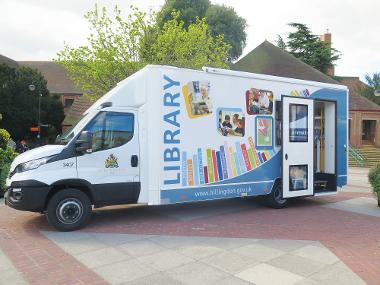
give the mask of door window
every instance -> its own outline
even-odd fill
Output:
[[[88,124],[85,130],[92,134],[92,152],[118,147],[126,143],[132,139],[134,130],[134,115],[130,113],[108,112],[101,112]]]
[[[292,142],[308,142],[308,107],[307,105],[295,104],[290,104],[289,107],[289,141]]]
[[[291,191],[295,191],[304,190],[308,189],[308,165],[291,165],[293,166],[289,166],[289,190]]]

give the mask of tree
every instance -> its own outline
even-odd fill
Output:
[[[162,7],[157,16],[157,22],[160,27],[164,27],[164,23],[172,19],[172,11],[179,11],[181,15],[180,18],[184,23],[184,27],[187,28],[190,24],[195,23],[197,18],[201,19],[205,17],[206,12],[210,5],[210,0],[166,0],[164,5]]]
[[[202,20],[197,19],[196,23],[191,23],[186,30],[184,26],[184,22],[179,20],[179,12],[173,12],[173,18],[165,23],[163,27],[158,34],[155,41],[150,47],[150,57],[145,59],[149,62],[156,64],[166,64],[181,67],[200,69],[205,65],[217,67],[228,68],[227,57],[230,46],[223,42],[223,36],[219,36],[213,37],[210,32],[204,19]]]
[[[38,126],[38,103],[40,94],[42,95],[41,100],[41,123],[50,126],[56,134],[60,132],[61,124],[64,117],[63,107],[57,96],[50,96],[47,87],[47,83],[39,71],[27,67],[23,67],[16,69],[10,67],[4,64],[0,64],[0,112],[3,118],[0,122],[0,128],[4,128],[8,130],[13,138],[18,139],[27,137],[32,139],[29,129],[34,126]],[[31,84],[35,85],[35,91],[30,91],[28,87]],[[42,135],[46,134],[49,130],[45,128],[40,128],[43,132]]]
[[[361,95],[369,99],[378,105],[380,105],[380,97],[374,95],[375,91],[380,89],[380,72],[376,73],[373,73],[372,76],[368,74],[365,77],[367,85],[367,87],[362,88],[359,92]]]
[[[282,37],[279,35],[277,35],[277,38],[276,43],[279,48],[285,51],[286,51],[286,44]]]
[[[229,45],[223,42],[223,36],[212,37],[205,20],[197,20],[186,28],[184,22],[179,20],[179,12],[172,13],[172,19],[165,22],[162,28],[155,22],[155,15],[149,16],[132,7],[132,12],[125,21],[119,9],[115,6],[115,18],[108,17],[106,9],[102,8],[100,13],[96,5],[93,11],[87,12],[86,17],[90,21],[92,31],[88,39],[89,45],[76,48],[72,48],[66,45],[63,50],[59,52],[57,61],[67,69],[70,76],[81,89],[94,100],[106,93],[119,82],[137,71],[147,64],[164,64],[197,69],[205,65],[227,68]]]
[[[247,25],[245,19],[237,15],[235,11],[232,7],[228,7],[224,5],[217,5],[211,4],[209,0],[166,0],[166,1],[162,8],[158,14],[158,24],[161,28],[166,21],[170,20],[173,11],[180,11],[180,18],[184,23],[184,27],[187,28],[191,23],[196,23],[197,18],[201,19],[205,17],[210,30],[213,36],[224,35],[224,41],[232,46],[229,53],[229,61],[236,60],[241,55],[246,43],[246,36],[245,29]]]
[[[57,62],[65,67],[68,71],[71,78],[84,92],[90,99],[95,100],[115,86],[119,82],[137,71],[146,65],[146,62],[140,59],[141,49],[140,41],[150,26],[150,22],[145,20],[146,14],[131,7],[132,12],[126,20],[122,17],[120,9],[116,6],[114,10],[115,14],[114,18],[109,18],[105,6],[99,11],[96,4],[94,9],[86,13],[85,17],[89,22],[91,26],[91,32],[88,38],[88,45],[72,48],[65,44],[63,50],[58,53]]]
[[[246,44],[246,36],[245,29],[247,25],[246,20],[236,14],[235,10],[231,7],[227,7],[223,5],[210,5],[206,12],[206,21],[210,29],[213,36],[224,35],[225,42],[231,45],[231,49],[229,53],[229,59],[230,61],[238,59],[240,55],[241,55]]]
[[[287,42],[284,41],[281,36],[278,37],[277,44],[280,48],[287,51],[294,56],[324,73],[326,73],[329,67],[330,67],[341,57],[341,53],[337,50],[331,47],[326,43],[320,40],[319,36],[312,34],[309,28],[305,24],[295,23],[291,23],[288,25],[296,29],[296,31],[288,33]]]

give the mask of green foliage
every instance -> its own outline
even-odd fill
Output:
[[[72,48],[66,45],[63,50],[58,53],[57,61],[65,67],[76,84],[94,101],[107,92],[119,82],[139,70],[147,64],[156,64],[171,65],[198,69],[205,65],[211,65],[217,67],[227,67],[229,46],[223,42],[223,36],[212,37],[205,20],[197,20],[186,28],[184,22],[180,21],[178,12],[172,14],[172,18],[164,23],[162,29],[155,21],[155,15],[149,16],[135,8],[131,7],[131,14],[125,20],[119,9],[115,6],[115,16],[110,19],[105,8],[99,10],[96,5],[93,11],[87,12],[86,17],[91,25],[91,33],[88,39],[89,45],[76,48]]]
[[[187,29],[184,26],[184,22],[180,21],[178,12],[173,12],[173,19],[167,21],[159,32],[154,43],[150,46],[150,56],[147,60],[152,63],[157,64],[166,64],[181,67],[200,69],[205,65],[210,66],[228,68],[227,57],[230,46],[223,42],[223,36],[212,37],[210,32],[207,27],[206,21],[197,19],[195,23],[190,24]]]
[[[4,149],[2,148],[0,148],[0,189],[5,189],[5,184],[7,175],[9,171],[10,166],[13,160],[17,155],[17,153],[12,150],[12,149],[8,147]]]
[[[91,26],[91,32],[88,38],[88,45],[77,48],[72,48],[65,44],[64,49],[58,53],[57,62],[63,65],[69,72],[71,78],[85,93],[90,99],[95,100],[115,86],[119,82],[137,71],[146,65],[146,62],[140,60],[141,48],[140,41],[148,30],[151,22],[145,20],[146,14],[131,6],[132,12],[125,21],[120,10],[116,5],[114,11],[115,14],[113,18],[108,17],[107,12],[105,7],[99,10],[96,4],[95,8],[87,13],[85,17],[89,22]]]
[[[39,96],[41,93],[41,124],[49,124],[56,134],[60,132],[61,124],[64,117],[63,107],[57,96],[50,96],[47,87],[47,82],[37,70],[26,67],[22,67],[17,69],[12,68],[4,64],[0,64],[0,112],[3,118],[0,122],[0,127],[7,129],[15,140],[27,137],[32,137],[29,131],[30,127],[38,125],[38,108]],[[30,92],[29,88],[30,83],[35,85],[35,90]]]
[[[6,148],[11,137],[8,131],[4,129],[0,129],[0,148],[2,149],[6,149]]]
[[[372,101],[378,105],[380,105],[380,96],[375,96],[374,94],[375,90],[376,90],[380,89],[380,72],[376,73],[373,73],[372,76],[368,74],[365,76],[366,80],[366,82],[368,86],[359,90],[359,93],[363,96],[367,98]]]
[[[179,11],[181,14],[180,20],[184,21],[184,27],[187,28],[190,24],[195,23],[197,18],[205,18],[206,12],[210,5],[210,0],[166,0],[164,5],[162,7],[157,16],[158,16],[157,22],[159,27],[163,27],[166,22],[172,19],[172,11]]]
[[[245,29],[247,25],[245,19],[237,15],[235,11],[232,7],[228,7],[224,5],[217,5],[211,4],[209,0],[166,0],[165,3],[158,14],[158,23],[159,27],[163,27],[166,22],[172,19],[172,11],[180,11],[180,20],[184,22],[184,28],[188,28],[192,24],[197,23],[197,18],[201,19],[205,17],[208,26],[211,31],[212,36],[217,37],[215,36],[224,35],[224,41],[231,46],[228,56],[229,61],[236,60],[241,55],[246,43],[246,36]]]
[[[371,169],[368,175],[369,181],[373,189],[373,191],[378,198],[380,199],[380,164],[379,164],[375,167],[371,168]]]
[[[285,51],[286,51],[286,44],[282,37],[279,35],[277,35],[277,38],[276,43],[279,48]]]
[[[247,25],[246,20],[243,18],[238,16],[233,8],[222,5],[210,5],[206,12],[206,21],[213,36],[224,35],[224,41],[230,45],[231,45],[231,49],[229,53],[229,59],[230,61],[238,59],[240,55],[241,55],[246,44],[246,36],[245,29]]]
[[[281,48],[287,51],[294,56],[298,58],[307,64],[315,68],[324,73],[326,73],[329,67],[335,63],[341,57],[341,53],[337,50],[331,47],[326,43],[320,40],[319,36],[312,34],[310,30],[306,25],[299,23],[291,23],[288,25],[296,29],[295,31],[289,33],[286,42],[279,36],[277,41],[277,45]]]

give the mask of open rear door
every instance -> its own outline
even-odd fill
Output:
[[[313,178],[314,174],[313,165],[313,141],[314,101],[311,99],[282,96],[282,139],[283,143],[282,148],[282,171],[283,193],[283,198],[295,197],[313,195]]]

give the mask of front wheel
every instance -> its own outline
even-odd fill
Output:
[[[76,189],[69,188],[60,191],[53,195],[53,196],[48,203],[46,214],[48,221],[52,226],[61,231],[71,231],[76,230],[84,226],[88,221],[91,215],[92,208],[91,207],[91,202],[89,198],[85,193],[81,191]]]
[[[284,198],[282,198],[282,183],[280,182],[274,185],[272,190],[271,193],[265,196],[267,204],[271,207],[277,209],[283,208],[287,207],[288,203],[288,199]]]

